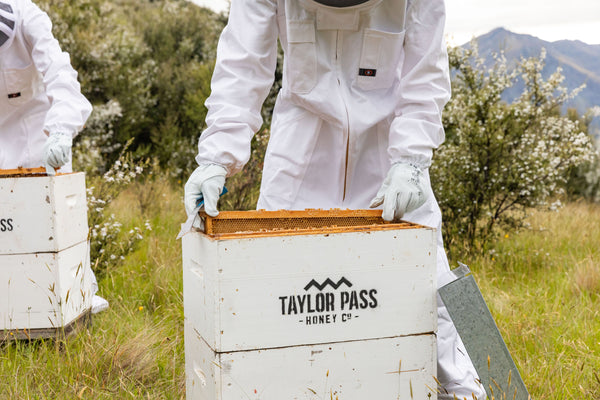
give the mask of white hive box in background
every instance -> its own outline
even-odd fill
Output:
[[[0,338],[50,336],[88,314],[91,307],[91,284],[92,280],[89,255],[85,177],[83,173],[60,174],[53,177],[46,175],[39,170],[0,171]]]
[[[61,174],[54,177],[34,174],[17,176],[5,174],[0,176],[0,238],[0,255],[57,252],[87,240],[88,233],[85,182],[85,175],[82,173]]]
[[[389,224],[381,219],[381,210],[307,210],[268,212],[221,212],[218,217],[205,219],[205,232],[194,231],[183,237],[184,296],[187,399],[234,400],[245,398],[268,400],[337,398],[345,400],[390,399],[435,399],[436,351],[435,331],[437,327],[435,230],[407,223]]]

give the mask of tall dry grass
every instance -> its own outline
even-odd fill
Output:
[[[515,233],[507,233],[497,242],[489,253],[477,255],[466,261],[470,266],[511,352],[533,399],[600,399],[600,205],[581,203],[570,203],[557,212],[534,212],[528,219],[530,227]]]

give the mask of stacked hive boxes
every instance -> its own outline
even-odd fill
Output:
[[[85,178],[83,173],[64,174],[53,177],[31,170],[0,171],[0,339],[17,337],[22,338],[51,336],[70,326],[75,321],[87,315],[91,307],[91,275],[89,254]]]
[[[289,399],[436,399],[436,354],[435,233],[433,229],[406,223],[388,224],[381,220],[380,211],[307,210],[272,212],[221,212],[218,218],[206,218],[204,232],[194,231],[183,237],[186,376],[188,400]]]

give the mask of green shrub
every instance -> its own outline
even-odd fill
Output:
[[[100,147],[93,150],[102,155],[97,172],[102,173],[108,170],[118,157],[124,144],[132,139],[130,150],[139,158],[151,156],[156,159],[174,175],[181,177],[189,175],[197,140],[204,126],[205,109],[203,104],[210,91],[210,81],[214,61],[217,38],[225,22],[224,17],[186,1],[136,1],[104,2],[100,0],[73,0],[69,1],[41,0],[39,6],[47,11],[53,22],[53,31],[64,51],[69,52],[73,66],[78,71],[83,93],[95,107],[92,123],[83,130],[76,141],[87,140]],[[97,140],[98,126],[110,125],[112,129],[110,140]],[[120,108],[119,118],[115,119],[113,114],[107,115],[105,110],[116,103]]]
[[[472,49],[452,48],[449,52],[451,66],[456,72],[453,82],[453,96],[444,111],[443,120],[447,136],[446,142],[437,150],[431,170],[432,182],[444,216],[444,236],[451,250],[454,244],[472,249],[485,245],[494,235],[497,228],[512,229],[521,225],[528,209],[539,207],[555,208],[561,205],[556,196],[563,194],[569,170],[594,159],[594,150],[590,139],[582,130],[579,123],[560,114],[561,105],[577,93],[570,93],[560,84],[564,78],[559,69],[546,81],[541,76],[545,53],[538,58],[523,59],[514,70],[508,70],[505,59],[499,55],[494,66],[487,71],[476,47],[473,43]],[[508,104],[500,98],[504,90],[514,84],[520,78],[525,84],[525,89],[513,103]]]

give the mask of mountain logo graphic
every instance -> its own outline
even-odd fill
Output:
[[[338,289],[342,284],[346,284],[346,286],[351,287],[353,286],[351,282],[349,281],[344,277],[342,277],[337,283],[333,282],[330,278],[328,278],[321,284],[319,284],[316,280],[312,279],[305,287],[304,290],[307,291],[313,286],[319,290],[319,291],[323,291],[323,289],[329,285],[330,286],[334,289]]]

